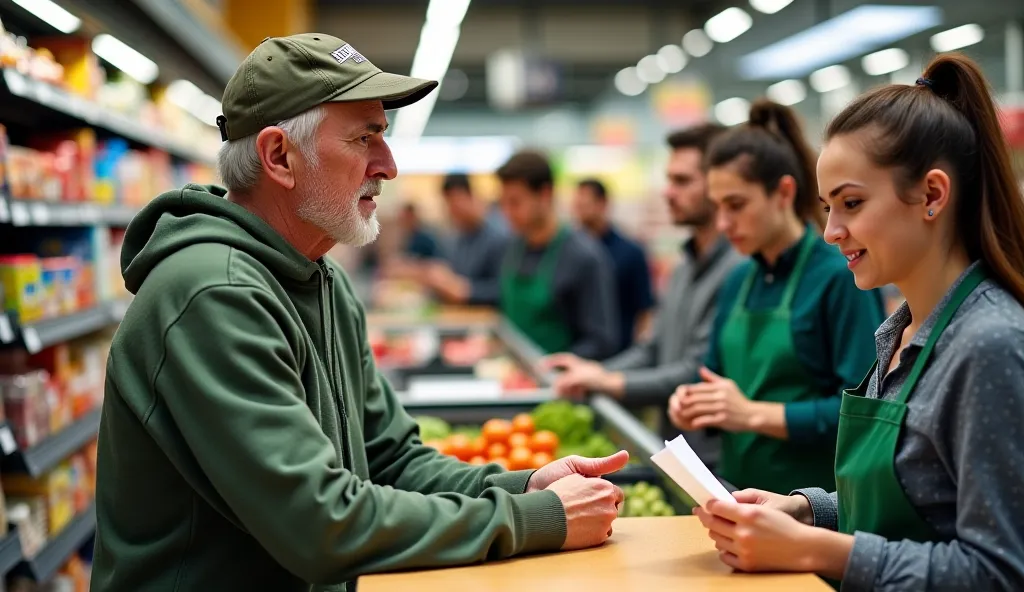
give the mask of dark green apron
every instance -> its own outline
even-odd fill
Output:
[[[744,282],[734,306],[722,329],[719,341],[719,352],[724,376],[734,381],[742,393],[752,400],[783,404],[820,398],[822,394],[810,378],[804,365],[800,362],[792,339],[791,308],[795,293],[818,236],[809,230],[804,235],[794,268],[788,280],[782,300],[776,308],[768,310],[749,310],[746,305],[757,271],[754,267]],[[818,444],[809,446],[750,432],[723,432],[721,443],[721,456],[717,470],[723,478],[740,488],[758,488],[786,495],[797,488],[816,486],[832,492],[834,485],[835,445]]]
[[[936,343],[958,309],[971,292],[985,279],[986,273],[977,266],[959,285],[942,311],[896,400],[869,399],[865,394],[871,375],[877,367],[877,362],[856,390],[843,392],[835,467],[838,499],[839,532],[850,534],[859,531],[877,534],[889,540],[937,541],[941,539],[932,527],[926,523],[910,502],[895,472],[895,457],[900,434],[907,412],[906,403],[922,374]]]
[[[501,274],[501,313],[525,335],[547,354],[567,351],[573,343],[571,330],[556,306],[553,292],[555,269],[560,249],[569,232],[567,228],[561,227],[546,249],[533,274],[523,275],[519,273],[524,248],[522,242],[513,247],[503,266]]]

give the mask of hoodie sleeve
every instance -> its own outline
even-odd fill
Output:
[[[399,490],[361,480],[340,465],[334,448],[305,404],[297,363],[286,329],[292,325],[279,301],[261,288],[223,285],[206,288],[194,297],[164,334],[165,358],[154,379],[156,391],[202,471],[241,524],[279,563],[308,582],[326,583],[346,581],[368,573],[422,567],[440,567],[502,558],[521,553],[559,549],[565,538],[565,514],[556,495],[550,490],[515,496],[495,486],[474,497],[453,493],[429,495]]]

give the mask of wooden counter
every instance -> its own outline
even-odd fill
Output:
[[[668,591],[700,592],[759,591],[765,592],[832,591],[831,587],[813,574],[737,574],[720,562],[715,548],[706,531],[694,516],[681,516],[668,518],[624,518],[615,520],[612,538],[601,547],[574,552],[532,556],[468,567],[367,576],[359,579],[357,592],[452,592],[463,590],[496,592],[559,591],[577,590],[582,592],[625,591],[653,592]]]

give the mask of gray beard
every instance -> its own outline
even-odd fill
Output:
[[[300,218],[316,226],[340,244],[356,247],[361,247],[371,243],[379,236],[380,225],[375,212],[366,219],[359,210],[359,197],[371,193],[380,194],[382,180],[372,179],[364,182],[354,195],[338,196],[324,180],[318,171],[313,171],[310,189],[311,194],[300,204],[297,213]]]

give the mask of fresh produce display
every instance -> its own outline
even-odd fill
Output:
[[[673,516],[675,513],[673,508],[666,500],[664,491],[656,485],[641,481],[635,484],[621,486],[626,500],[620,507],[619,514],[622,517],[646,517]]]
[[[594,430],[594,413],[588,406],[576,404],[563,400],[544,402],[534,409],[532,417],[537,429],[551,431],[557,435],[561,445],[557,451],[557,458],[573,455],[600,457],[614,454],[618,449],[606,436]]]
[[[535,469],[552,462],[559,443],[557,435],[547,430],[536,431],[532,416],[524,413],[516,416],[513,420],[497,419],[488,420],[478,431],[473,428],[450,429],[444,421],[437,418],[421,416],[417,418],[424,444],[435,448],[444,454],[453,456],[465,462],[477,465],[496,463],[510,470]]]
[[[561,401],[552,401],[538,406],[533,412],[516,415],[512,420],[492,419],[479,428],[471,426],[451,426],[440,418],[428,416],[417,417],[422,442],[444,453],[474,464],[497,462],[512,470],[540,467],[554,459],[572,455],[598,457],[614,454],[618,449],[606,436],[594,430],[594,416],[589,407]]]

